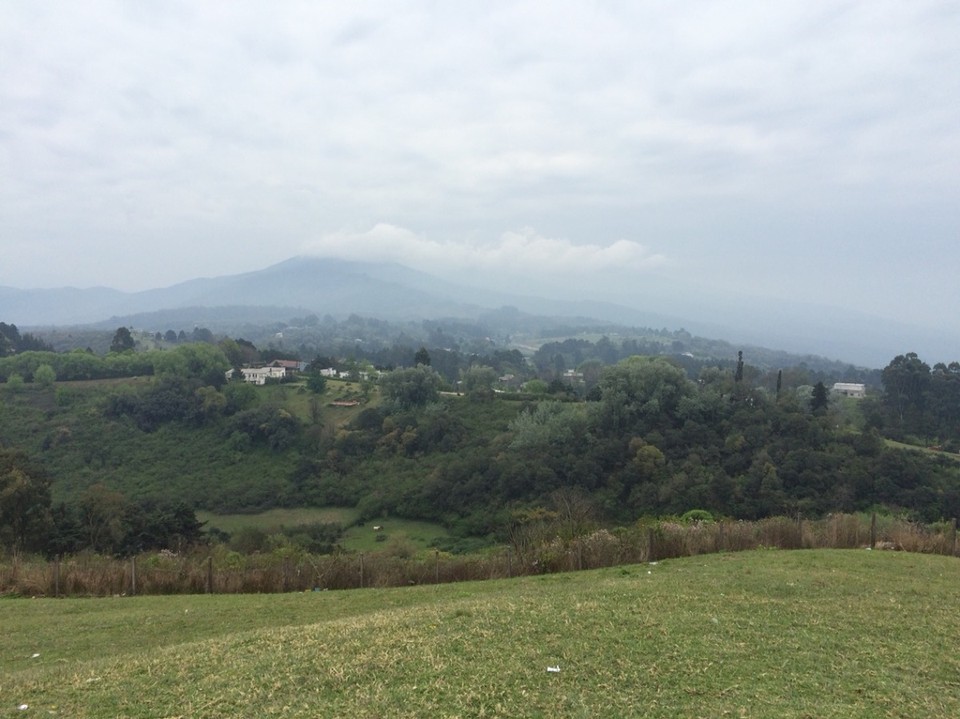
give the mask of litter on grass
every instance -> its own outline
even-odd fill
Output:
[[[554,673],[559,673],[560,669],[559,665],[555,666],[548,666],[547,668],[547,672]]]

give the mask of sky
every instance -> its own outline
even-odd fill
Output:
[[[616,301],[630,286],[671,280],[707,290],[809,302],[960,331],[960,4],[927,0],[682,2],[246,2],[33,2],[10,0],[0,22],[0,285],[24,288],[68,286],[144,290],[198,277],[252,271],[300,254],[400,262],[416,269],[540,292],[574,291]]]

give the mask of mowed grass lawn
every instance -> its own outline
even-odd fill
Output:
[[[0,625],[3,629],[0,669],[0,711],[17,716],[120,717],[840,717],[960,717],[960,562],[940,556],[837,550],[785,552],[772,550],[671,560],[657,564],[509,580],[382,590],[277,595],[161,597],[72,600],[0,600]]]

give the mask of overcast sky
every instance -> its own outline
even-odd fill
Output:
[[[105,285],[134,291],[188,279],[254,270],[299,254],[395,260],[419,269],[479,277],[492,268],[517,289],[522,271],[600,296],[609,276],[684,278],[706,287],[825,303],[919,323],[960,323],[960,8],[956,1],[558,2],[76,2],[5,2],[0,31],[0,286],[36,287]]]

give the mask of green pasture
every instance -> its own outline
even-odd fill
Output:
[[[274,595],[137,597],[92,600],[10,599],[1,601],[0,714],[14,716],[115,717],[726,717],[960,717],[960,592],[960,563],[951,557],[857,550],[765,551],[684,558],[655,564],[508,580],[396,589]]]
[[[284,528],[289,529],[319,523],[339,523],[345,530],[341,544],[347,551],[377,551],[400,545],[409,546],[414,552],[429,548],[435,540],[449,538],[449,533],[440,524],[395,518],[383,518],[355,525],[360,513],[356,508],[332,507],[316,508],[277,508],[254,514],[218,514],[202,511],[197,512],[197,518],[208,526],[232,534],[245,528],[253,528],[268,532]]]
[[[253,514],[219,514],[203,511],[196,511],[197,518],[208,526],[230,533],[246,528],[252,528],[269,531],[283,527],[290,528],[320,523],[338,523],[345,527],[356,521],[359,513],[354,508],[324,507],[322,508],[277,508]]]
[[[425,522],[388,517],[370,521],[360,526],[353,526],[346,532],[342,543],[345,549],[355,551],[371,551],[382,550],[388,547],[408,543],[414,550],[421,550],[430,546],[434,540],[448,538],[449,534],[441,525]],[[375,530],[379,526],[381,530]]]

